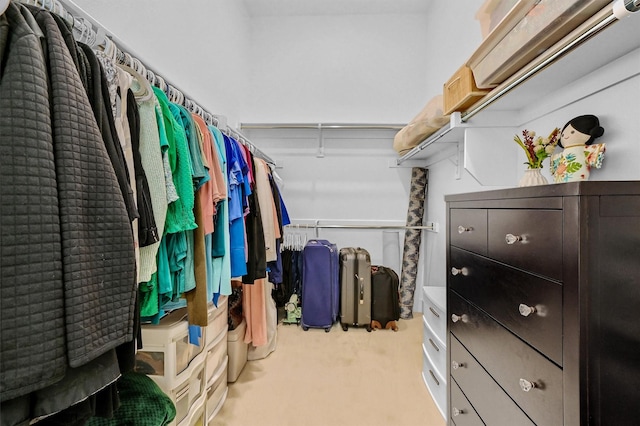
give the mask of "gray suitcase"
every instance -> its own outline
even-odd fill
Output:
[[[371,329],[371,263],[370,256],[367,250],[360,248],[347,247],[340,249],[340,320],[343,330],[347,331],[349,326],[365,327],[370,333]]]

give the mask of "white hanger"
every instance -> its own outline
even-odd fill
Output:
[[[148,81],[153,85],[155,85],[155,75],[150,69],[146,69],[146,73],[145,76]]]
[[[0,0],[0,15],[1,15],[5,12],[9,5],[10,1],[11,0]]]
[[[166,91],[167,85],[166,81],[160,76],[158,75],[156,75],[156,79],[157,85],[161,90]]]

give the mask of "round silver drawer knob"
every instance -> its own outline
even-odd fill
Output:
[[[526,317],[536,312],[536,308],[525,304],[520,304],[519,307],[519,311],[522,316]]]
[[[451,274],[455,276],[459,275],[466,276],[468,272],[466,267],[460,268],[452,267],[451,270]]]
[[[453,322],[455,323],[459,321],[466,322],[466,320],[465,315],[461,315],[453,314],[451,316],[452,323]]]
[[[506,243],[510,245],[514,244],[519,241],[522,241],[522,237],[518,235],[514,235],[509,233],[510,234],[506,234],[505,239]]]
[[[465,227],[461,225],[459,226],[458,227],[458,233],[461,234],[465,233],[466,232],[471,232],[473,228],[469,227]]]
[[[536,387],[536,383],[521,378],[519,381],[520,386],[521,388],[524,392],[528,392],[532,390],[532,389]]]
[[[465,367],[465,365],[464,363],[460,363],[456,361],[452,361],[452,368],[455,370]]]
[[[465,413],[463,409],[459,409],[455,407],[453,407],[452,412],[453,416],[458,416]]]

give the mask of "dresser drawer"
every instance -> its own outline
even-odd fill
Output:
[[[459,294],[479,307],[515,334],[543,353],[557,364],[562,366],[562,286],[558,283],[511,268],[452,246],[450,260],[452,266],[465,272],[453,275],[450,270],[449,286]]]
[[[488,256],[494,259],[525,270],[544,275],[557,280],[562,280],[562,211],[556,210],[496,209],[488,211]]]
[[[449,221],[450,239],[451,245],[467,249],[486,256],[487,250],[487,210],[483,209],[451,209]]]
[[[447,322],[446,315],[446,295],[447,291],[445,287],[438,287],[429,286],[424,287],[423,296],[423,318],[436,336],[442,341],[446,341],[446,326]]]
[[[456,426],[484,426],[485,424],[480,418],[479,416],[456,383],[453,380],[450,385],[451,401],[450,419],[454,421]]]
[[[466,396],[482,419],[487,425],[498,426],[511,426],[515,425],[522,426],[534,425],[533,423],[473,357],[455,337],[451,336],[450,342],[451,348],[451,375],[453,379],[451,383],[455,382],[463,389]]]
[[[449,315],[449,330],[467,349],[493,378],[537,425],[558,425],[563,423],[563,389],[562,370],[484,313],[457,295],[453,290],[448,293]],[[533,383],[535,387],[529,389],[528,383]]]
[[[423,345],[423,367],[422,374],[423,380],[442,416],[446,419],[447,417],[447,387],[445,379],[436,370]]]

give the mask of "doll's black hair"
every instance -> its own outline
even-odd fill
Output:
[[[604,130],[599,124],[599,120],[597,116],[593,115],[581,115],[570,120],[562,129],[561,134],[567,126],[572,125],[573,128],[580,132],[584,134],[590,135],[590,139],[585,142],[585,145],[591,145],[596,139],[604,134]],[[563,147],[562,142],[561,144],[561,137],[558,142],[558,146]]]

